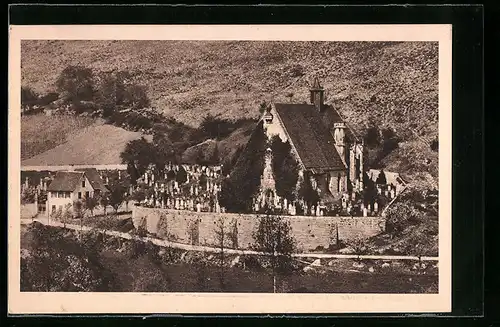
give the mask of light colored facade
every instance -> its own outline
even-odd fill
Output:
[[[61,187],[59,190],[57,186],[51,188],[50,185],[48,190],[47,199],[47,214],[50,216],[57,210],[61,209],[62,211],[68,205],[73,205],[75,201],[82,200],[86,197],[90,196],[91,198],[94,194],[94,190],[90,182],[84,173],[72,172],[81,176],[73,184],[70,191],[67,187]],[[56,175],[56,179],[52,182],[57,181],[57,176]]]

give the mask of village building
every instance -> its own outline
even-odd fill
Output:
[[[78,171],[58,171],[53,179],[47,187],[47,213],[50,217],[56,210],[64,210],[65,207],[69,205],[73,205],[75,201],[82,200],[86,197],[91,197],[106,190],[105,186],[96,169],[83,169]]]
[[[364,167],[363,156],[363,142],[348,125],[333,106],[325,103],[324,89],[316,78],[310,90],[310,103],[272,103],[261,118],[266,135],[269,140],[277,134],[283,142],[289,141],[294,156],[299,164],[299,179],[308,178],[317,191],[323,204],[338,201],[345,197],[351,198],[352,193],[361,192],[363,188]],[[272,194],[273,202],[276,203],[276,197],[271,168],[271,149],[268,149],[263,177],[259,202],[265,197],[269,198],[269,194]]]

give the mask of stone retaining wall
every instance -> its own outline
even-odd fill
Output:
[[[220,221],[223,221],[223,227],[228,236],[226,238],[226,246],[234,248],[247,249],[254,243],[253,234],[258,225],[258,214],[243,214],[200,212],[167,209],[149,208],[134,206],[132,213],[134,224],[137,228],[142,224],[148,231],[168,240],[189,244],[213,246],[217,244],[216,230],[220,230]],[[328,217],[306,216],[283,216],[290,221],[292,232],[300,251],[313,251],[319,246],[326,248],[337,243],[338,240],[348,241],[355,238],[367,238],[379,234],[385,230],[385,219],[381,217]]]

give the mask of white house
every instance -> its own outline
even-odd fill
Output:
[[[74,202],[78,200],[82,200],[86,197],[92,196],[96,193],[104,191],[104,185],[97,172],[93,173],[86,170],[80,171],[58,171],[54,179],[47,188],[47,214],[52,215],[54,211],[60,209],[64,210],[64,207],[69,204],[73,205]]]

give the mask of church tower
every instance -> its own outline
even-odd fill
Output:
[[[324,90],[322,86],[321,86],[317,77],[316,77],[313,84],[312,88],[310,90],[310,100],[311,104],[314,104],[317,110],[321,112],[324,108]]]

